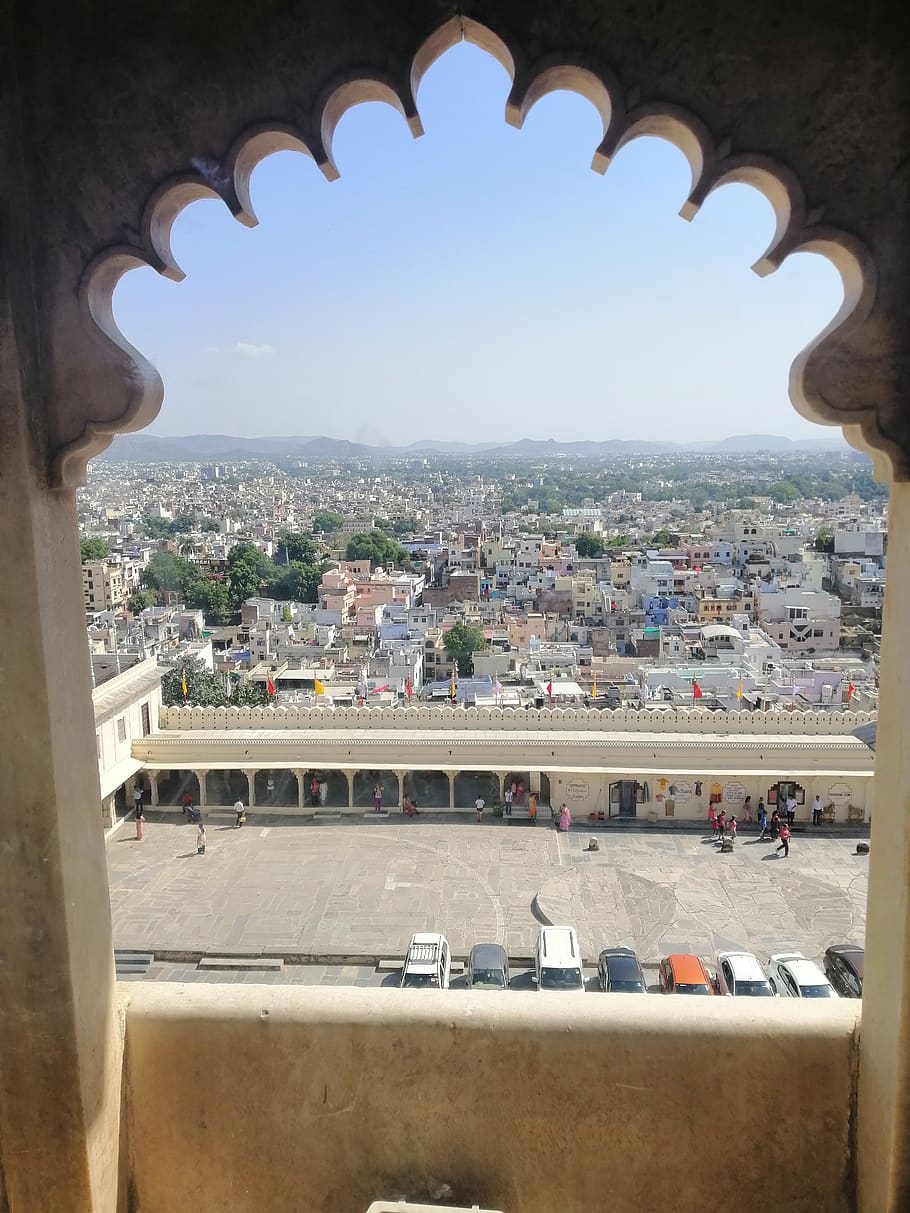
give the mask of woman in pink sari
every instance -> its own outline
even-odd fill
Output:
[[[567,831],[571,823],[571,815],[567,804],[563,803],[560,810],[558,826],[560,831]]]

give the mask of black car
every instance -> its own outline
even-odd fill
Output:
[[[856,945],[844,944],[830,946],[825,952],[824,961],[825,974],[838,994],[844,998],[862,998],[864,966],[864,949]]]
[[[598,977],[601,990],[606,992],[647,993],[647,988],[641,965],[635,953],[630,948],[619,947],[602,950],[598,958]]]
[[[466,972],[467,985],[469,989],[498,990],[508,990],[510,981],[508,956],[504,948],[497,944],[488,944],[480,943],[472,948],[468,961]]]

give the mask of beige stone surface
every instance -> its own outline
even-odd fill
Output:
[[[622,996],[477,995],[418,991],[145,985],[133,988],[128,1015],[130,1148],[137,1207],[161,1213],[231,1209],[233,1213],[362,1213],[373,1199],[406,1196],[418,1201],[447,1186],[454,1204],[486,1206],[519,1213],[588,1213],[592,1210],[753,1213],[759,1207],[797,1213],[846,1213],[858,1004],[769,1002]]]

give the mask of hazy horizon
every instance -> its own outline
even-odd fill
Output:
[[[115,294],[115,314],[125,334],[158,368],[165,382],[165,404],[147,433],[163,437],[214,434],[242,437],[325,436],[377,445],[406,446],[418,441],[507,442],[517,439],[709,441],[753,433],[822,440],[834,432],[799,418],[787,396],[789,364],[838,309],[843,293],[836,270],[819,256],[798,255],[765,280],[749,270],[772,236],[774,217],[763,197],[746,186],[728,186],[709,198],[693,224],[677,218],[689,187],[689,168],[679,151],[658,139],[639,139],[622,150],[604,178],[587,167],[601,132],[593,107],[572,93],[548,96],[532,110],[521,133],[505,125],[502,114],[510,83],[500,66],[476,48],[461,44],[428,72],[417,98],[426,136],[412,141],[399,114],[380,104],[360,105],[340,122],[334,147],[342,178],[329,185],[308,158],[283,152],[260,165],[253,177],[252,197],[261,225],[251,231],[234,222],[221,202],[202,201],[185,210],[174,226],[171,245],[188,278],[176,285],[145,269],[126,275]]]

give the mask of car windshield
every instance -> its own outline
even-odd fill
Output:
[[[772,997],[773,993],[768,982],[759,980],[741,980],[735,982],[735,991],[736,995],[764,997]]]
[[[608,988],[610,992],[644,992],[644,984],[639,980],[614,980],[609,983]]]
[[[542,968],[540,978],[540,987],[546,989],[572,989],[583,988],[583,981],[581,971],[575,968],[560,969],[554,968]]]
[[[833,989],[829,984],[821,985],[803,986],[799,987],[803,998],[832,998],[836,996]]]
[[[680,994],[703,995],[710,995],[712,992],[704,983],[694,984],[681,983],[683,984],[676,984],[674,988],[674,992]]]
[[[501,970],[495,969],[474,969],[472,980],[472,985],[477,986],[489,986],[497,988],[505,988],[505,980],[504,975]]]
[[[405,974],[402,983],[402,988],[419,988],[434,987],[438,985],[438,980],[436,975],[427,973],[412,972]]]

